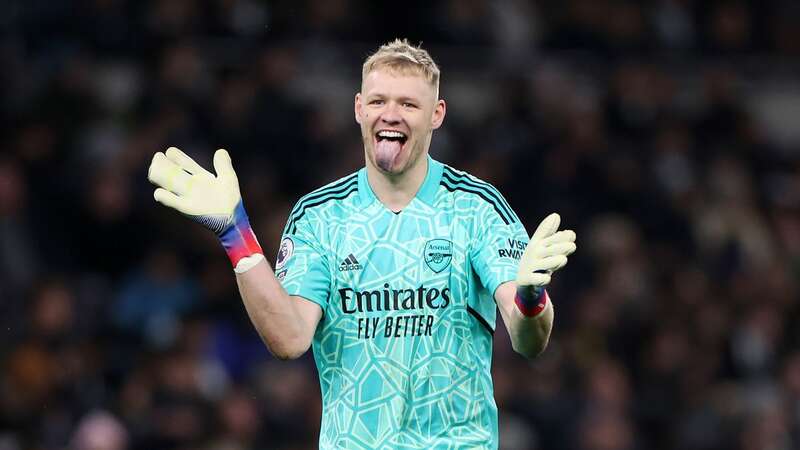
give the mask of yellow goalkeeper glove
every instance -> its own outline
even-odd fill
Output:
[[[515,302],[523,315],[530,317],[540,314],[546,308],[548,297],[545,287],[550,282],[552,273],[566,265],[568,256],[576,250],[576,235],[574,231],[568,230],[557,231],[560,224],[560,215],[553,212],[540,223],[530,240],[520,260],[516,281],[518,286],[515,298]]]
[[[241,273],[252,267],[263,258],[263,252],[252,230],[242,202],[237,178],[227,151],[222,149],[216,151],[213,160],[216,176],[203,168],[176,147],[171,147],[164,153],[158,152],[154,155],[148,171],[148,179],[158,187],[153,194],[157,202],[174,209],[211,230],[217,235],[226,251],[236,272]]]

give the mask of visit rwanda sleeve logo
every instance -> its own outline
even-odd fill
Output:
[[[426,243],[424,251],[424,259],[429,268],[437,274],[447,268],[451,262],[452,258],[452,242],[445,239],[433,239]]]

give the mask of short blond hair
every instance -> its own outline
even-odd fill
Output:
[[[438,97],[440,70],[428,52],[420,47],[411,45],[407,39],[396,39],[383,45],[374,53],[367,58],[363,65],[362,72],[362,83],[369,73],[377,69],[385,68],[395,73],[406,75],[413,74],[422,75],[435,89]]]

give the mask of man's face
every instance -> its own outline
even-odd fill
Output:
[[[443,100],[438,100],[435,90],[422,75],[405,75],[383,69],[376,69],[368,74],[362,84],[362,91],[355,96],[355,110],[356,120],[360,125],[368,164],[371,164],[385,174],[400,175],[413,166],[428,149],[433,130],[439,128],[445,116],[445,104]]]

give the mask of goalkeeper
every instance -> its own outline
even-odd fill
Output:
[[[366,167],[301,198],[289,215],[274,268],[268,264],[249,224],[230,157],[224,149],[214,153],[214,175],[174,147],[155,154],[147,176],[157,187],[154,198],[216,232],[232,263],[246,311],[270,351],[280,359],[297,358],[312,347],[320,379],[323,409],[319,446],[324,449],[441,449],[498,447],[498,420],[491,376],[492,341],[498,308],[517,352],[532,359],[546,348],[553,322],[554,311],[545,286],[576,248],[574,231],[559,231],[559,214],[547,215],[530,238],[506,200],[490,184],[432,159],[428,153],[433,131],[441,126],[446,112],[446,102],[438,97],[439,69],[426,51],[398,39],[379,48],[363,65],[361,90],[354,97],[355,118],[362,132]]]

